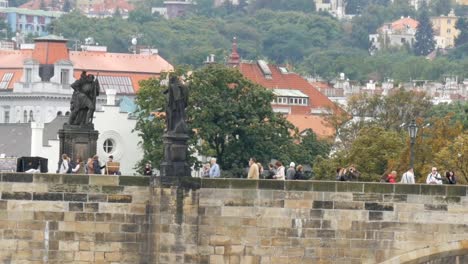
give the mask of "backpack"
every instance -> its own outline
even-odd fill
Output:
[[[72,173],[72,169],[74,169],[76,165],[77,164],[73,161],[70,161],[69,164],[68,169],[66,173],[68,174]]]

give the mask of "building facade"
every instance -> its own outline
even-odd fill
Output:
[[[48,25],[54,20],[61,16],[64,12],[54,11],[32,10],[20,8],[0,8],[0,19],[3,19],[7,23],[9,27],[12,32],[20,32],[24,34],[31,34],[39,36],[44,36],[49,34],[48,29]]]
[[[369,35],[369,39],[371,43],[371,50],[376,50],[385,49],[391,47],[400,47],[406,45],[410,47],[414,44],[416,31],[419,24],[418,21],[410,17],[402,17],[398,20],[394,21],[390,23],[385,23],[381,28],[377,29],[377,33]]]
[[[115,156],[117,161],[128,165],[127,173],[141,156],[141,152],[137,152],[138,136],[131,132],[135,126],[135,121],[128,117],[128,113],[119,109],[114,102],[122,102],[126,98],[130,100],[134,97],[139,88],[139,81],[151,78],[159,77],[161,73],[173,70],[173,66],[157,54],[130,54],[110,53],[102,49],[89,48],[84,51],[69,51],[67,47],[67,40],[53,35],[35,39],[35,43],[26,49],[18,50],[0,50],[0,123],[7,124],[31,124],[33,133],[30,152],[20,153],[26,156],[31,155],[46,156],[49,160],[49,166],[54,166],[58,158],[58,143],[52,140],[43,142],[37,133],[58,116],[63,116],[67,120],[69,112],[72,92],[71,83],[78,79],[82,71],[95,75],[99,81],[101,90],[96,102],[95,127],[100,133],[98,150],[97,154],[106,157],[111,154]],[[0,153],[4,153],[8,156],[13,155],[0,149]],[[58,128],[52,133],[56,139]],[[8,141],[8,138],[1,138],[0,141]],[[109,101],[108,96],[114,98]]]
[[[431,21],[433,25],[434,32],[437,48],[443,49],[453,47],[455,46],[455,39],[459,36],[460,32],[455,26],[458,19],[455,15],[453,10],[446,16],[442,15],[438,17],[431,17]]]

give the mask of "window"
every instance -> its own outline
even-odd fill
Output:
[[[451,29],[447,29],[447,33],[451,34],[449,33],[451,33]]]
[[[31,83],[32,81],[32,69],[27,68],[25,72],[25,83]]]
[[[0,82],[0,89],[7,89],[10,82],[13,76],[13,73],[5,73],[3,76],[2,80]]]
[[[108,154],[112,153],[113,149],[114,151],[115,146],[115,142],[111,139],[106,139],[104,142],[103,147],[104,151]]]
[[[448,19],[447,22],[447,24],[451,24],[451,19]]]
[[[9,123],[10,121],[10,112],[9,110],[5,110],[4,113],[4,123]]]
[[[69,70],[67,69],[62,69],[61,72],[61,76],[60,83],[63,85],[68,85],[69,83]]]
[[[24,110],[23,115],[23,122],[26,123],[27,123],[28,119],[28,114],[26,110]]]
[[[114,90],[118,93],[130,94],[134,94],[134,91],[132,83],[130,77],[116,76],[98,76],[98,80],[100,85],[101,91],[102,92],[104,92],[109,89],[113,89]]]
[[[32,110],[30,110],[29,115],[29,122],[34,122],[34,114]]]

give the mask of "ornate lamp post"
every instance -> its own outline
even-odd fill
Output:
[[[413,168],[414,164],[414,146],[418,130],[418,126],[416,124],[415,120],[412,120],[408,127],[408,130],[410,138],[410,168]]]

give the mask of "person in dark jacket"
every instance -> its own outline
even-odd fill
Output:
[[[101,167],[99,163],[99,158],[96,154],[93,158],[93,174],[98,174],[98,175],[102,174]]]
[[[450,184],[456,184],[456,179],[454,171],[447,171],[446,173],[447,183]]]
[[[296,169],[296,172],[294,178],[296,180],[305,180],[305,176],[304,174],[303,167],[302,165],[298,165]]]

